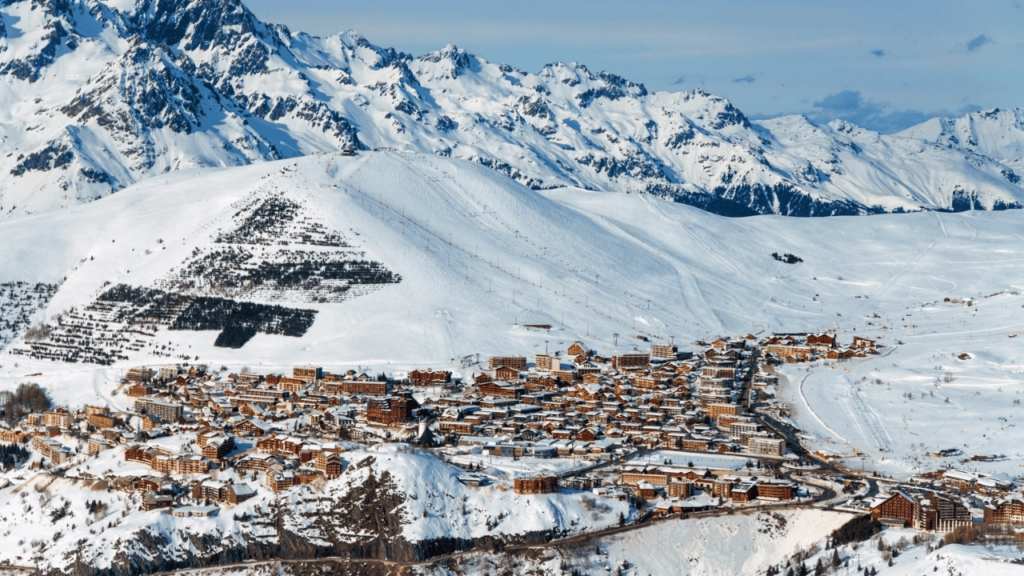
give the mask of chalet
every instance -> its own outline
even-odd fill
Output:
[[[32,438],[32,445],[33,449],[41,453],[41,455],[55,465],[61,465],[69,461],[71,457],[70,450],[60,443],[44,436],[36,436]]]
[[[322,378],[323,374],[322,368],[309,366],[303,367],[294,367],[292,378],[300,381],[304,384],[312,383]]]
[[[180,518],[203,517],[210,517],[218,515],[219,511],[219,508],[215,506],[184,506],[182,507],[174,508],[170,509],[171,515]]]
[[[503,367],[521,372],[525,372],[527,369],[527,361],[526,357],[520,356],[490,356],[488,362],[488,370],[494,371],[501,367]]]
[[[127,396],[136,398],[141,397],[147,396],[153,392],[153,388],[149,386],[142,384],[133,384],[127,388],[126,393]]]
[[[637,495],[643,499],[652,499],[657,497],[657,488],[654,484],[643,481],[636,484]]]
[[[807,361],[811,360],[814,354],[814,349],[806,346],[776,344],[765,346],[763,350],[765,354],[772,354],[780,358],[791,360]]]
[[[558,491],[558,480],[556,476],[541,476],[529,478],[514,478],[514,494],[527,495],[553,493]]]
[[[780,438],[753,436],[749,438],[748,446],[748,450],[753,454],[768,456],[781,457],[785,455],[785,440]]]
[[[705,452],[709,450],[711,445],[710,441],[706,439],[690,438],[683,439],[683,450],[695,452]]]
[[[418,404],[411,394],[399,394],[386,397],[368,399],[366,407],[366,417],[368,423],[389,426],[407,423],[413,421]]]
[[[865,338],[856,336],[853,339],[852,347],[855,349],[874,350],[876,347],[876,341]]]
[[[478,391],[485,396],[492,396],[500,398],[509,398],[517,400],[521,398],[527,391],[524,387],[510,385],[497,382],[488,382],[479,386]]]
[[[340,382],[324,384],[324,391],[328,394],[336,394],[341,393],[350,395],[371,396],[385,396],[388,392],[388,383],[385,381],[372,381],[346,380]]]
[[[716,359],[724,359],[737,360],[741,357],[738,351],[731,349],[725,351],[721,351],[713,348],[706,351],[704,355],[705,359],[709,360]]]
[[[16,430],[0,429],[0,444],[17,444],[26,441],[27,437],[22,431]]]
[[[669,482],[669,475],[667,472],[655,467],[645,467],[627,466],[622,469],[620,480],[620,484],[630,485],[634,485],[645,482],[658,486],[667,486]]]
[[[408,379],[411,384],[415,386],[431,386],[442,385],[451,382],[452,374],[446,371],[434,371],[429,369],[427,370],[413,370],[408,375]]]
[[[148,382],[153,379],[153,370],[145,367],[135,367],[128,370],[125,377],[127,381],[135,383],[141,383]]]
[[[984,508],[984,522],[990,524],[999,524],[1024,525],[1024,499],[1016,497],[1005,500],[995,500]]]
[[[919,530],[947,532],[963,527],[970,526],[972,522],[972,516],[969,510],[958,502],[935,493],[925,495],[911,496],[904,492],[897,492],[871,509],[872,518],[888,525],[909,526]]]
[[[574,357],[578,357],[580,356],[585,357],[589,356],[589,352],[585,346],[582,342],[576,341],[567,349],[567,355]]]
[[[617,370],[623,371],[624,370],[642,368],[650,365],[650,354],[646,353],[627,353],[612,357],[612,367]]]
[[[449,433],[459,435],[472,435],[475,431],[475,427],[474,423],[468,421],[450,420],[439,420],[439,428],[441,432]]]
[[[690,498],[694,493],[694,484],[690,481],[676,479],[672,479],[666,487],[666,493],[669,498],[679,498],[683,499]]]
[[[143,499],[143,510],[147,512],[153,510],[171,508],[175,502],[172,495],[158,494],[154,492],[148,492]]]
[[[857,352],[853,350],[844,348],[831,348],[826,353],[826,358],[830,360],[842,360],[855,357],[857,356]]]
[[[300,378],[288,377],[280,377],[277,382],[277,388],[281,390],[293,393],[298,392],[304,388],[310,383],[305,380]]]
[[[651,357],[661,359],[676,359],[678,351],[676,345],[656,344],[651,346]]]
[[[265,485],[271,490],[275,492],[284,491],[298,484],[294,473],[289,471],[267,470],[265,477]]]
[[[235,433],[244,436],[251,436],[260,437],[271,432],[272,428],[269,424],[262,420],[257,418],[247,418],[238,423],[234,428]]]
[[[234,437],[222,434],[215,437],[208,439],[203,447],[202,453],[203,457],[212,460],[220,460],[224,458],[234,450],[236,446],[234,441]]]
[[[825,333],[819,334],[812,334],[807,337],[806,344],[810,347],[831,348],[836,345],[836,339],[833,334]]]
[[[742,409],[738,404],[715,403],[707,406],[708,415],[711,420],[716,420],[723,415],[738,415]]]
[[[57,408],[56,410],[45,412],[45,425],[48,427],[52,426],[64,430],[71,428],[75,419],[73,415],[67,410],[63,408]]]
[[[759,497],[759,485],[755,482],[741,482],[735,485],[730,485],[728,498],[737,503],[743,503],[752,501]]]
[[[757,483],[757,498],[770,500],[785,501],[791,500],[794,496],[796,488],[793,483],[786,481],[766,481]]]
[[[946,487],[957,490],[961,492],[975,491],[978,479],[976,475],[969,472],[964,472],[956,470],[949,470],[944,473],[942,477],[942,482]]]
[[[316,459],[316,469],[324,473],[324,476],[329,479],[333,479],[341,476],[344,468],[344,463],[342,458],[339,454],[322,450]]]
[[[555,370],[559,370],[561,366],[559,359],[556,357],[545,354],[537,354],[535,360],[535,369],[542,372],[551,372]]]
[[[501,365],[494,369],[494,379],[503,382],[517,382],[522,380],[522,371],[516,368],[508,367]]]

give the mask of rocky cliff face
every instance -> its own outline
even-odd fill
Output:
[[[797,116],[754,123],[725,99],[704,92],[650,93],[643,85],[575,63],[551,63],[536,74],[489,62],[452,45],[418,58],[374,45],[353,31],[322,39],[260,22],[239,0],[6,0],[0,4],[0,73],[9,79],[0,89],[7,111],[0,113],[0,171],[11,176],[0,196],[0,213],[11,214],[47,210],[93,199],[170,171],[199,167],[230,166],[324,151],[386,147],[440,154],[480,163],[535,189],[570,187],[657,195],[728,216],[773,213],[800,217],[901,211],[1017,208],[1024,197],[1020,182],[1024,153],[1007,143],[1006,133],[1020,134],[1021,111],[992,111],[956,120],[935,120],[899,135],[883,136],[841,122],[818,127]]]

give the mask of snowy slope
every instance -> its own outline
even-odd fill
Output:
[[[994,109],[972,113],[959,118],[935,118],[902,132],[900,136],[921,139],[952,149],[997,159],[1011,168],[1020,171],[1024,165],[1024,110],[1016,109]]]
[[[159,511],[142,512],[140,495],[108,490],[106,483],[90,480],[87,474],[131,477],[147,474],[149,468],[123,460],[123,447],[109,450],[68,472],[68,478],[54,478],[24,470],[7,473],[12,483],[0,493],[0,562],[22,566],[39,557],[40,569],[70,569],[77,561],[99,570],[129,570],[148,573],[179,567],[226,563],[225,559],[288,557],[290,542],[303,541],[309,558],[317,548],[343,557],[352,550],[389,549],[388,558],[405,562],[417,559],[416,547],[444,541],[510,537],[534,533],[568,535],[610,527],[632,514],[628,503],[587,494],[570,492],[537,496],[516,496],[507,482],[472,490],[457,479],[462,470],[445,464],[428,453],[391,443],[372,450],[355,444],[344,455],[346,469],[342,476],[318,486],[303,486],[279,495],[263,487],[260,481],[228,471],[219,471],[221,481],[245,482],[256,489],[257,496],[214,517],[179,519]],[[169,438],[180,445],[187,435]]]
[[[752,123],[726,99],[702,91],[649,93],[643,85],[575,63],[552,63],[535,74],[488,61],[452,46],[418,57],[376,46],[353,31],[321,39],[261,22],[237,0],[70,0],[19,0],[0,6],[0,153],[0,172],[12,175],[0,194],[0,215],[38,212],[91,200],[170,171],[197,167],[232,166],[341,149],[395,148],[471,160],[538,190],[565,187],[651,193],[726,215],[765,213],[805,216],[922,210],[1003,209],[1024,203],[1020,182],[1019,122],[987,123],[978,147],[948,146],[931,124],[898,135],[884,137],[843,123],[818,127],[799,117]],[[1019,110],[999,114],[1019,118]]]
[[[684,520],[674,519],[617,535],[593,539],[589,542],[540,551],[534,554],[511,558],[490,554],[479,554],[461,559],[458,563],[423,570],[422,573],[438,576],[455,574],[478,575],[508,572],[523,574],[535,573],[560,575],[579,574],[613,574],[646,575],[677,574],[687,576],[728,576],[740,574],[763,574],[769,566],[781,565],[799,550],[821,548],[826,536],[853,518],[848,514],[817,510],[787,510],[771,513],[753,512],[744,514]]]
[[[795,219],[771,216],[734,220],[647,196],[569,190],[535,192],[476,164],[426,155],[366,152],[354,157],[326,155],[219,171],[169,174],[74,210],[10,219],[0,224],[6,250],[0,265],[0,282],[59,285],[53,297],[2,309],[20,320],[0,358],[0,385],[11,389],[34,373],[60,403],[125,402],[111,393],[126,366],[188,360],[267,372],[309,362],[334,371],[360,367],[400,375],[416,366],[470,373],[459,361],[466,356],[562,350],[577,338],[606,353],[648,347],[633,336],[682,344],[722,335],[837,329],[844,343],[855,335],[874,337],[892,350],[886,356],[832,366],[786,369],[791,385],[779,393],[792,406],[799,425],[828,447],[877,454],[879,468],[912,475],[924,449],[935,451],[934,428],[950,418],[991,417],[955,443],[968,456],[1003,454],[1009,459],[976,464],[981,470],[1017,473],[1019,427],[1013,425],[1022,372],[1013,334],[1024,281],[1018,212],[927,213],[863,218]],[[100,299],[118,285],[179,294],[187,298],[219,298],[315,313],[308,328],[291,335],[262,331],[236,349],[214,346],[224,326],[174,326],[146,321],[103,323],[117,335],[111,342],[78,343],[92,355],[70,364],[26,356],[35,350],[52,351],[92,314]],[[258,270],[280,271],[289,260],[332,267],[367,261],[392,281],[322,280],[292,284],[255,275]],[[261,244],[264,233],[244,227],[270,200],[292,208],[273,245]],[[50,325],[50,340],[24,341],[28,326]],[[941,301],[969,296],[979,300],[977,314]],[[775,261],[770,253],[795,253],[805,261],[794,266]],[[876,412],[882,424],[848,416]],[[528,329],[526,324],[551,324],[551,332]],[[956,381],[931,384],[948,370]],[[861,379],[881,379],[886,385],[863,386]],[[134,304],[115,304],[130,313]]]

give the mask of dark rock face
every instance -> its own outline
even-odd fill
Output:
[[[52,142],[44,148],[30,154],[12,170],[12,175],[19,176],[29,171],[47,171],[64,167],[70,164],[74,160],[74,155],[66,144],[56,142]]]
[[[62,23],[58,20],[54,20],[47,27],[49,31],[43,38],[43,45],[39,48],[37,53],[27,58],[14,60],[3,65],[0,69],[0,75],[9,75],[20,80],[26,80],[33,83],[39,80],[43,70],[55,61],[59,47],[66,45],[70,50],[76,45]]]

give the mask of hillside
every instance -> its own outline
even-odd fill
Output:
[[[193,361],[266,372],[309,363],[337,371],[357,368],[400,375],[413,368],[448,369],[467,377],[489,355],[563,349],[577,339],[603,352],[626,351],[673,339],[685,348],[695,340],[752,333],[836,330],[845,343],[855,334],[878,338],[891,354],[843,367],[811,366],[814,375],[785,368],[792,385],[779,394],[792,405],[798,424],[825,445],[844,452],[851,445],[878,456],[878,467],[912,475],[918,439],[950,416],[949,407],[992,416],[985,426],[1001,428],[997,416],[1013,420],[1018,381],[1012,309],[1020,299],[1022,239],[1014,212],[886,215],[864,219],[722,218],[687,206],[643,196],[570,190],[535,192],[476,164],[426,155],[366,152],[354,157],[325,155],[220,171],[168,175],[74,210],[6,220],[0,227],[8,247],[0,268],[0,284],[21,282],[3,293],[3,321],[11,326],[0,361],[0,387],[13,388],[31,373],[62,405],[97,401],[121,407],[127,399],[111,394],[127,366]],[[1003,454],[1009,459],[979,464],[982,470],[1010,472],[1016,428],[1011,427],[962,446],[965,455]],[[842,374],[856,413],[876,411],[891,439],[911,430],[905,441],[878,440],[878,426],[847,430],[861,421],[834,409],[835,374]],[[969,296],[979,301],[977,313],[941,301]],[[788,265],[771,257],[772,252],[797,254],[804,262]],[[888,384],[863,388],[861,377]],[[930,383],[952,371],[955,382]]]
[[[568,493],[526,497],[514,494],[507,482],[475,490],[458,481],[463,472],[407,445],[386,444],[373,448],[352,444],[345,453],[345,472],[339,478],[279,494],[253,481],[249,474],[233,470],[219,470],[220,481],[247,482],[258,491],[253,498],[214,517],[178,519],[159,510],[141,511],[141,495],[117,490],[101,477],[130,479],[149,472],[148,467],[123,460],[124,447],[109,450],[68,471],[66,478],[56,478],[23,470],[0,475],[0,544],[0,562],[21,567],[38,558],[41,573],[72,573],[80,563],[94,574],[159,572],[176,568],[212,566],[251,558],[255,560],[347,556],[412,562],[469,546],[485,538],[514,541],[531,538],[560,537],[609,527],[634,514],[627,502],[580,493]],[[164,447],[181,453],[195,434],[165,438]]]
[[[0,215],[35,213],[87,202],[154,177],[192,168],[237,166],[327,151],[391,148],[469,160],[506,175],[537,191],[565,187],[652,194],[732,217],[759,214],[818,216],[930,210],[997,210],[1022,206],[1019,122],[987,123],[980,139],[962,138],[963,147],[943,135],[964,132],[952,126],[977,125],[974,115],[958,120],[934,120],[899,135],[881,135],[841,122],[818,127],[799,116],[752,122],[726,99],[703,91],[650,93],[642,84],[577,63],[553,63],[534,74],[489,61],[452,46],[417,57],[376,45],[352,31],[321,39],[261,22],[238,0],[15,0],[0,6],[0,173],[10,175],[0,195]],[[1016,118],[1020,110],[1001,113]]]

